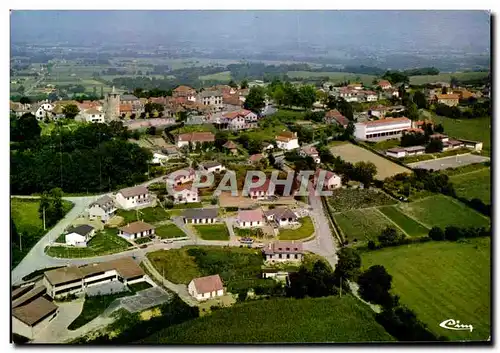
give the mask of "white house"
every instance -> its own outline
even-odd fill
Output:
[[[317,169],[314,175],[313,182],[313,183],[317,188],[319,182],[319,178],[323,175],[324,175],[323,184],[323,190],[330,190],[334,189],[339,188],[342,186],[342,177],[337,174],[333,172],[326,170],[321,169]]]
[[[239,228],[244,228],[263,227],[264,223],[263,213],[261,209],[254,210],[239,210],[237,217],[237,224]]]
[[[365,100],[368,102],[374,102],[378,100],[378,94],[376,92],[372,91],[364,91]]]
[[[207,277],[194,278],[188,285],[188,290],[189,294],[195,298],[196,300],[201,301],[222,296],[224,295],[224,288],[223,283],[219,275],[217,273],[216,275],[206,276]]]
[[[198,189],[190,183],[186,184],[178,185],[174,185],[170,195],[174,198],[174,203],[178,204],[179,203],[193,203],[200,202],[198,194]]]
[[[254,187],[250,187],[248,190],[248,196],[253,199],[264,199],[272,195],[273,197],[275,189],[272,193],[271,190],[271,180],[267,178],[263,185]]]
[[[115,205],[114,200],[110,197],[106,195],[100,198],[96,201],[91,204],[87,210],[87,211],[91,220],[99,219],[105,223],[114,216],[117,209]]]
[[[65,235],[65,239],[66,245],[74,246],[79,247],[86,247],[88,242],[95,234],[95,228],[90,225],[81,225],[76,227],[72,227],[68,229],[68,233]]]
[[[225,167],[222,163],[215,161],[206,161],[208,162],[204,162],[200,163],[199,167],[200,169],[210,173],[218,173],[227,169]]]
[[[309,156],[318,164],[322,161],[321,160],[319,156],[319,152],[317,150],[314,146],[305,146],[300,149],[299,154],[300,155],[304,157]]]
[[[218,220],[218,208],[196,209],[192,208],[190,209],[186,209],[182,215],[183,219],[184,219],[184,223],[199,224],[207,224],[216,223]]]
[[[385,140],[403,136],[402,135],[403,131],[411,128],[411,120],[405,117],[401,117],[397,118],[389,118],[365,122],[355,124],[354,136],[358,139],[362,140],[375,141]]]
[[[64,297],[69,294],[84,292],[89,287],[98,285],[109,282],[118,281],[126,285],[145,281],[147,277],[141,267],[130,257],[122,257],[111,261],[98,263],[93,263],[77,267],[73,265],[50,270],[44,273],[43,283],[46,288],[46,294],[52,298]]]
[[[148,236],[151,236],[155,234],[155,227],[147,223],[140,221],[135,221],[137,222],[130,223],[125,226],[119,228],[118,235],[128,240],[132,240]]]
[[[406,156],[406,150],[403,148],[396,147],[394,148],[390,148],[387,150],[386,151],[386,155],[391,157],[398,158],[402,158]]]
[[[124,209],[130,209],[138,207],[151,205],[153,200],[151,196],[147,187],[143,186],[132,187],[123,189],[118,192],[115,199],[119,206]]]
[[[177,135],[175,139],[176,139],[176,145],[179,149],[184,146],[188,146],[190,142],[194,148],[197,144],[205,142],[215,142],[215,135],[211,132],[192,132],[190,133],[186,133]]]
[[[216,90],[214,91],[210,91],[206,90],[198,94],[197,101],[198,101],[204,105],[210,105],[215,106],[220,111],[223,107],[223,96],[221,92]]]
[[[192,168],[184,168],[186,169],[181,169],[173,172],[168,175],[164,178],[168,186],[169,185],[180,185],[185,183],[192,182],[195,180],[196,175],[196,171]]]
[[[258,116],[253,112],[248,110],[244,109],[240,110],[228,112],[222,115],[221,123],[227,124],[228,129],[233,130],[241,130],[246,129],[253,128],[257,127]]]
[[[299,148],[297,133],[285,131],[277,135],[276,138],[277,147],[284,150],[292,150],[298,148]]]
[[[264,212],[266,218],[268,222],[274,223],[279,227],[284,227],[295,224],[298,224],[298,218],[296,214],[288,208],[275,208]]]
[[[104,112],[98,110],[98,109],[94,108],[90,108],[83,111],[79,114],[80,116],[78,120],[80,120],[93,123],[104,123],[105,121],[105,116]]]
[[[280,241],[276,241],[267,245],[263,250],[266,262],[274,263],[275,262],[284,262],[288,261],[297,262],[301,262],[304,254],[303,249],[302,242],[289,241],[289,242]]]
[[[161,153],[155,152],[154,154],[153,152],[153,157],[151,161],[149,162],[152,164],[158,165],[162,165],[162,166],[168,161],[169,157],[169,156],[166,155]]]
[[[34,114],[37,120],[41,121],[47,117],[52,118],[52,111],[55,107],[50,103],[45,102],[35,106],[34,113]]]

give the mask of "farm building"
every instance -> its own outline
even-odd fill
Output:
[[[219,275],[217,273],[216,275],[206,276],[207,277],[193,278],[188,285],[188,291],[191,296],[200,301],[225,295],[224,294],[224,290],[223,283]]]

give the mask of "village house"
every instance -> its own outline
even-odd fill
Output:
[[[263,250],[265,257],[265,261],[270,263],[291,261],[296,262],[301,262],[304,254],[303,249],[302,242],[288,241],[290,242],[281,241],[277,241],[267,245]]]
[[[460,96],[457,94],[438,94],[435,96],[435,100],[439,103],[444,104],[451,107],[453,106],[457,106],[459,103]]]
[[[147,187],[143,186],[138,186],[122,189],[116,194],[115,200],[119,206],[125,210],[143,206],[148,206],[152,204],[153,200],[151,196]]]
[[[132,112],[138,113],[142,112],[143,105],[140,100],[140,99],[133,95],[127,94],[123,94],[125,95],[120,95],[120,105],[130,105],[132,109]]]
[[[350,87],[341,87],[339,90],[338,96],[348,102],[358,102],[360,93],[358,90],[349,88]]]
[[[272,188],[272,184],[270,179],[266,179],[266,180],[263,185],[256,187],[250,187],[248,190],[248,196],[253,199],[262,200],[260,199],[265,199],[271,196],[274,196],[274,191],[276,190],[271,190]]]
[[[284,131],[277,135],[276,138],[277,147],[284,150],[292,150],[298,148],[299,148],[297,133],[286,131]]]
[[[282,207],[284,208],[276,208],[263,212],[268,222],[276,224],[276,226],[281,227],[286,227],[286,226],[298,224],[298,218],[296,214],[288,208]]]
[[[364,96],[364,100],[367,102],[374,102],[378,100],[378,95],[376,92],[372,91],[362,91],[362,93]]]
[[[176,88],[172,91],[172,95],[174,98],[183,97],[190,101],[196,101],[196,91],[195,89],[188,86],[181,85]]]
[[[222,163],[215,161],[207,161],[199,164],[199,167],[200,169],[210,173],[218,173],[227,169],[225,167]]]
[[[30,113],[31,105],[32,104],[23,104],[15,102],[10,101],[10,111],[16,115],[16,117],[20,117],[25,114],[28,113]]]
[[[461,141],[448,139],[447,141],[443,141],[443,147],[442,151],[446,151],[451,149],[455,149],[464,148],[465,146],[465,144]]]
[[[348,126],[349,120],[344,116],[336,109],[332,110],[330,110],[326,113],[324,118],[324,122],[328,124],[336,124],[340,125],[345,128]]]
[[[50,103],[46,102],[42,102],[34,105],[32,109],[31,108],[32,112],[35,116],[38,121],[42,121],[47,118],[52,120],[53,116],[52,112],[55,106]]]
[[[318,151],[317,150],[314,146],[303,146],[305,147],[301,147],[299,151],[299,155],[303,157],[309,156],[310,157],[318,164],[321,162]]]
[[[398,118],[389,118],[365,122],[354,124],[355,128],[354,134],[355,138],[362,140],[375,141],[384,140],[401,137],[403,132],[411,127],[411,120],[405,117],[400,117]]]
[[[95,108],[90,108],[88,109],[80,112],[76,118],[75,116],[75,120],[76,120],[95,123],[104,123],[105,121],[105,114]]]
[[[169,159],[168,155],[162,154],[164,153],[154,152],[151,160],[150,163],[154,165],[160,165],[164,166],[168,160]]]
[[[230,130],[241,130],[253,128],[257,127],[258,116],[251,111],[243,109],[244,110],[240,110],[228,112],[222,115],[221,124],[226,127]]]
[[[238,154],[238,147],[233,141],[229,140],[222,146],[222,147],[228,150],[229,150],[230,153],[234,155]]]
[[[47,290],[45,286],[32,284],[15,289],[11,292],[12,312],[12,332],[23,336],[29,339],[33,339],[58,315],[58,307],[51,301],[45,297]]]
[[[236,223],[239,228],[245,228],[262,227],[264,224],[263,212],[260,208],[253,210],[239,210],[238,213]]]
[[[333,172],[326,170],[320,169],[318,168],[315,172],[313,179],[313,184],[316,188],[318,185],[321,171],[322,172],[324,172],[323,186],[322,190],[330,190],[334,189],[339,188],[342,186],[342,178],[337,174]]]
[[[438,133],[437,133],[430,135],[430,139],[438,139],[442,141],[443,143],[449,141],[449,137],[446,135]]]
[[[254,154],[249,156],[249,161],[252,163],[256,163],[261,161],[264,157],[265,156],[261,153],[257,154]]]
[[[188,146],[190,142],[193,146],[193,147],[197,144],[205,142],[212,142],[212,144],[215,140],[215,135],[211,132],[192,132],[190,133],[186,133],[177,135],[175,139],[176,139],[176,145],[178,148],[182,148],[184,146]]]
[[[86,247],[89,240],[95,235],[95,231],[94,227],[86,224],[72,227],[67,230],[67,234],[65,236],[65,241],[66,245],[78,247]]]
[[[204,90],[198,94],[197,99],[199,102],[206,106],[211,105],[216,107],[218,111],[222,110],[223,106],[224,106],[222,94],[221,92],[216,90],[214,91]]]
[[[193,183],[187,183],[180,185],[175,185],[170,193],[174,200],[174,204],[185,203],[192,203],[199,202],[198,189],[191,184]]]
[[[420,155],[425,153],[425,147],[423,146],[408,146],[410,147],[405,147],[406,155],[409,156]]]
[[[382,90],[386,90],[392,88],[392,86],[390,82],[386,80],[379,80],[377,84],[377,86],[381,88]]]
[[[100,198],[94,202],[90,204],[89,208],[87,210],[90,220],[98,219],[105,223],[109,221],[109,219],[113,217],[117,209],[115,205],[114,200],[110,197],[106,195]]]
[[[355,90],[362,90],[363,86],[362,83],[351,83],[353,84],[349,84],[348,83],[347,88]]]
[[[141,238],[148,236],[151,236],[155,234],[155,227],[147,223],[140,221],[137,221],[130,223],[125,226],[119,228],[118,235],[128,240],[133,240]]]
[[[189,168],[180,169],[171,173],[163,178],[166,180],[167,185],[180,185],[185,183],[192,182],[194,181],[196,176],[196,172],[193,168],[189,167]]]
[[[224,288],[223,283],[219,275],[214,275],[197,278],[192,279],[188,285],[188,290],[189,294],[199,301],[207,300],[213,298],[219,297],[224,295]]]
[[[105,283],[118,281],[126,285],[145,281],[147,277],[141,267],[130,257],[122,257],[108,262],[94,263],[81,266],[68,266],[46,271],[43,278],[43,283],[46,289],[46,293],[52,298],[58,298],[77,293],[85,292],[88,287],[104,284]]]
[[[183,212],[182,216],[184,220],[184,223],[199,224],[209,224],[218,222],[218,208],[205,208],[207,209],[202,208],[198,209],[193,208],[187,209]]]

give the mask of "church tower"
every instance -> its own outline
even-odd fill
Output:
[[[119,94],[115,92],[115,88],[114,85],[111,92],[107,94],[106,101],[105,119],[106,121],[110,121],[119,119],[120,111],[120,96]]]

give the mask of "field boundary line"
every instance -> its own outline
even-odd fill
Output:
[[[465,176],[471,174],[478,173],[484,171],[486,169],[490,169],[490,166],[486,166],[483,168],[479,169],[464,173],[456,174],[447,177],[451,178]],[[490,171],[491,173],[491,170]]]
[[[453,197],[449,197],[452,201],[456,203],[457,205],[464,206],[468,209],[472,210],[477,214],[481,216],[483,218],[487,220],[491,223],[491,218],[490,218],[479,212],[473,208],[468,206],[468,205]]]
[[[416,222],[420,224],[426,228],[429,229],[433,228],[432,227],[425,223],[421,221],[420,221],[413,216],[405,212],[403,211],[405,210],[400,210],[401,212]],[[427,197],[426,197],[419,200],[415,201],[416,202],[427,199],[428,198],[435,196],[436,195],[432,195]]]
[[[381,211],[377,207],[376,211],[388,220],[404,233],[407,237],[412,238],[408,233],[395,222]]]

